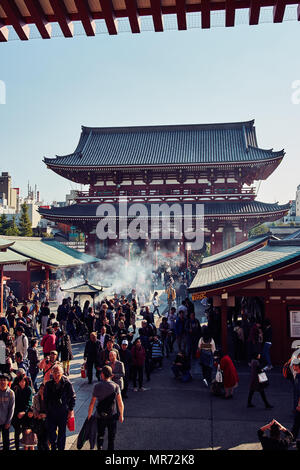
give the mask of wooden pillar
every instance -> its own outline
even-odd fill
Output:
[[[228,349],[227,327],[227,306],[226,299],[221,299],[221,345],[222,351],[225,355],[227,353]]]
[[[30,298],[31,292],[31,278],[30,263],[28,263],[27,266],[27,276],[26,291],[24,293],[24,299],[22,300],[26,300]]]
[[[3,280],[4,282],[3,276],[4,278],[3,271],[3,265],[1,265],[0,268],[0,286],[1,290],[0,295],[1,295],[0,306],[0,312],[2,315],[3,311],[3,297],[4,291]]]
[[[46,290],[48,294],[48,299],[50,299],[50,285],[49,287],[50,281],[49,283],[50,275],[50,271],[48,266],[45,266],[45,284]]]

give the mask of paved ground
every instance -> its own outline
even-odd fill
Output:
[[[245,366],[238,368],[240,384],[232,401],[212,396],[207,388],[203,385],[199,366],[195,360],[193,367],[193,381],[187,384],[182,384],[174,379],[170,370],[172,359],[164,359],[163,370],[154,372],[151,377],[151,381],[145,384],[150,389],[145,392],[133,392],[131,388],[128,393],[129,397],[125,402],[125,419],[123,424],[119,424],[116,442],[116,449],[123,450],[171,450],[204,449],[216,450],[221,449],[251,449],[256,450],[261,448],[257,438],[257,429],[274,418],[287,427],[291,427],[292,421],[292,394],[290,384],[285,382],[281,375],[281,371],[274,369],[269,373],[270,379],[270,385],[266,392],[268,399],[274,406],[274,410],[266,410],[259,395],[254,397],[255,408],[250,409],[246,407],[247,401],[249,377],[249,368]],[[76,431],[78,433],[87,415],[87,411],[93,388],[93,384],[89,385],[86,380],[79,378],[82,346],[76,346],[76,356],[72,369],[72,377],[77,393],[76,414]],[[68,449],[76,449],[77,433],[72,433],[68,438]],[[90,449],[87,444],[83,449]]]
[[[144,384],[149,389],[145,392],[133,392],[132,386],[128,393],[129,397],[125,402],[125,419],[123,424],[119,424],[116,442],[116,450],[191,450],[202,449],[217,450],[221,449],[242,450],[257,450],[261,448],[257,438],[257,429],[274,418],[290,429],[292,422],[292,392],[290,383],[285,381],[281,374],[281,370],[276,368],[269,372],[270,385],[266,392],[268,399],[274,406],[274,410],[266,410],[259,395],[254,397],[255,408],[250,409],[246,408],[249,382],[249,367],[246,365],[238,367],[240,383],[232,401],[212,396],[203,383],[198,361],[194,361],[192,369],[193,381],[187,384],[182,384],[174,379],[170,368],[175,353],[168,359],[164,359],[163,370],[154,372],[151,377],[151,381]],[[86,417],[95,381],[90,385],[80,375],[80,367],[82,363],[84,343],[73,344],[74,359],[71,366],[71,380],[75,388],[77,396],[75,412],[76,430],[72,433],[68,432],[66,449],[76,450],[77,436]],[[86,444],[83,450],[88,450],[90,445]]]

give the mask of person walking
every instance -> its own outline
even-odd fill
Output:
[[[154,292],[152,303],[153,307],[153,314],[154,316],[156,312],[160,318],[161,316],[161,315],[159,311],[159,305],[158,296],[158,292]]]
[[[124,381],[125,371],[124,364],[120,361],[117,360],[117,353],[114,351],[110,351],[109,356],[109,361],[108,366],[111,367],[113,374],[112,379],[115,383],[119,385],[121,391],[121,393],[124,387]]]
[[[92,416],[95,404],[97,400],[96,411],[97,409],[97,427],[98,431],[97,436],[97,449],[102,451],[103,447],[104,439],[106,428],[108,432],[108,450],[113,451],[115,448],[115,441],[117,430],[117,421],[123,424],[124,418],[124,406],[119,385],[112,381],[113,372],[110,366],[104,366],[101,372],[101,381],[94,386],[93,394],[91,400],[88,411],[88,420]]]
[[[185,327],[186,337],[187,349],[187,353],[191,359],[195,357],[201,333],[201,328],[199,320],[195,318],[195,312],[191,312],[190,317],[186,320]]]
[[[50,313],[49,302],[44,302],[44,303],[40,310],[41,331],[41,333],[42,336],[46,335],[47,331],[48,321],[49,321]]]
[[[46,386],[42,382],[37,392],[33,398],[33,407],[32,405],[34,420],[35,418],[35,427],[37,431],[38,441],[37,446],[38,450],[43,451],[49,450],[48,439],[48,432],[46,424],[46,417],[47,417],[46,413],[44,397],[44,387]]]
[[[13,390],[15,394],[15,403],[14,414],[12,420],[12,424],[14,428],[15,448],[19,450],[20,439],[20,435],[23,429],[26,418],[28,413],[32,406],[32,398],[33,394],[32,389],[30,385],[30,379],[24,375],[19,375],[16,380],[14,385]]]
[[[57,338],[53,330],[53,328],[49,327],[46,329],[46,333],[43,337],[41,341],[41,346],[43,349],[43,351],[44,357],[48,356],[52,350],[55,350],[56,346],[56,342]]]
[[[124,383],[124,387],[122,391],[121,390],[122,396],[123,398],[127,399],[128,397],[127,393],[131,374],[132,357],[131,352],[128,348],[128,339],[127,341],[126,339],[122,341],[120,352],[119,351],[120,357],[120,361],[124,364],[125,372],[124,379],[123,377]]]
[[[38,365],[40,361],[38,350],[37,348],[38,344],[38,340],[36,339],[32,339],[31,342],[30,347],[28,351],[29,372],[34,390],[35,390],[36,393],[38,389],[37,382],[37,377],[39,372],[39,368]]]
[[[178,349],[178,351],[184,351],[185,353],[186,347],[186,335],[185,326],[186,320],[184,316],[184,312],[181,310],[179,313],[175,323],[175,331]]]
[[[132,374],[133,380],[134,392],[138,392],[137,383],[137,378],[138,376],[139,391],[145,391],[145,388],[143,386],[143,370],[146,358],[146,353],[144,347],[142,346],[141,339],[137,338],[134,343],[131,350],[132,358]]]
[[[58,353],[60,353],[60,361],[62,362],[63,366],[64,374],[67,376],[71,375],[70,374],[70,361],[73,360],[73,355],[71,341],[70,337],[66,332],[62,332],[64,333],[59,337],[57,345],[58,347]]]
[[[35,300],[33,304],[30,308],[30,312],[29,312],[32,317],[32,326],[34,335],[39,339],[40,339],[40,334],[38,330],[38,324],[40,321],[41,310],[39,304],[38,300]]]
[[[8,451],[10,447],[9,432],[10,426],[14,415],[15,403],[15,395],[14,391],[10,389],[9,384],[11,378],[9,374],[4,373],[0,373],[0,432],[2,433],[3,451]]]
[[[63,299],[62,302],[61,306],[60,304],[57,310],[57,314],[56,319],[59,323],[60,328],[66,330],[67,321],[70,308],[69,306],[68,299]]]
[[[24,328],[20,326],[16,328],[15,347],[16,352],[18,352],[22,353],[24,359],[27,359],[29,342],[24,332]]]
[[[272,345],[272,328],[270,319],[266,318],[264,322],[263,335],[263,344],[262,357],[263,359],[266,363],[265,370],[270,370],[273,368],[271,359],[270,352]]]
[[[273,408],[273,407],[268,401],[265,394],[264,388],[264,384],[260,383],[258,375],[261,373],[262,369],[260,362],[261,357],[259,352],[253,355],[253,357],[250,366],[251,367],[250,384],[248,398],[248,402],[247,407],[250,408],[256,406],[252,404],[252,399],[255,392],[259,392],[267,410]]]
[[[98,357],[101,350],[101,344],[97,337],[97,332],[90,332],[90,339],[86,342],[84,352],[84,361],[86,361],[87,372],[88,382],[90,384],[92,383],[93,375],[93,368],[96,368],[96,376],[99,381],[100,376],[98,370],[97,371],[98,363]]]
[[[53,350],[38,364],[39,369],[43,371],[44,379],[43,377],[43,382],[44,384],[51,379],[52,379],[53,370],[54,366],[59,365],[61,365],[60,364],[58,360],[58,352],[55,350]]]
[[[76,396],[74,389],[70,381],[63,374],[63,368],[59,365],[54,365],[52,373],[54,377],[45,384],[44,393],[45,408],[47,417],[47,424],[49,435],[49,439],[51,446],[51,451],[57,450],[61,451],[65,449],[66,435],[66,428],[68,419],[74,417],[74,411]]]
[[[200,363],[202,369],[203,381],[206,386],[210,385],[212,378],[212,373],[214,358],[214,354],[216,350],[214,339],[212,338],[208,327],[203,327],[202,332],[202,336],[199,341],[198,348]]]

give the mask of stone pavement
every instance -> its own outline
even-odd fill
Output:
[[[194,362],[192,371],[193,381],[184,385],[174,379],[170,367],[175,354],[169,359],[164,358],[162,370],[153,372],[150,382],[145,382],[145,386],[150,389],[144,392],[133,392],[132,386],[128,393],[129,398],[125,401],[125,417],[123,425],[119,423],[116,441],[116,450],[190,450],[202,449],[217,450],[221,449],[244,450],[261,450],[257,437],[257,429],[274,418],[290,429],[292,422],[292,392],[290,383],[284,380],[279,369],[275,368],[269,372],[270,385],[265,392],[274,409],[266,410],[259,395],[255,395],[253,401],[255,408],[246,408],[249,382],[249,366],[238,366],[240,382],[232,401],[212,396],[203,383],[198,361]],[[95,381],[90,385],[79,377],[82,354],[82,345],[74,345],[75,358],[72,364],[72,374],[71,379],[76,389],[77,397],[75,413],[76,419],[76,432],[68,435],[66,448],[75,450],[77,435],[87,415],[87,411]],[[89,445],[85,444],[84,449],[89,449]]]
[[[293,421],[292,408],[292,391],[291,384],[283,379],[280,368],[275,368],[269,372],[270,385],[266,390],[266,394],[274,409],[266,410],[259,394],[255,395],[253,401],[255,408],[247,409],[247,401],[250,372],[248,365],[237,366],[240,382],[232,400],[226,400],[211,395],[203,383],[198,359],[193,362],[192,370],[193,382],[184,384],[175,380],[171,371],[171,365],[176,353],[172,353],[169,359],[163,358],[163,370],[153,372],[150,382],[144,384],[149,390],[142,392],[133,392],[131,385],[128,394],[129,398],[124,401],[125,406],[124,423],[119,423],[116,441],[116,450],[242,450],[261,450],[257,437],[257,429],[274,418],[290,429]],[[77,395],[75,411],[76,432],[67,432],[66,450],[76,450],[77,436],[86,417],[95,381],[89,385],[86,379],[81,379],[80,370],[83,359],[84,343],[72,344],[74,359],[71,363],[71,373],[70,377]],[[89,444],[85,444],[83,450],[89,450]],[[161,291],[162,305],[165,299]],[[106,439],[103,447],[106,448]]]

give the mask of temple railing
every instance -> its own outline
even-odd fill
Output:
[[[256,196],[255,188],[244,189],[246,188],[205,188],[201,190],[199,189],[185,189],[183,190],[171,188],[165,191],[155,189],[151,190],[131,189],[110,189],[106,188],[96,191],[92,190],[88,191],[78,191],[76,197],[76,201],[82,203],[118,201],[121,198],[128,198],[129,201],[140,200],[147,202],[152,200],[171,201],[177,201],[188,200],[192,201],[203,200],[253,200]]]

